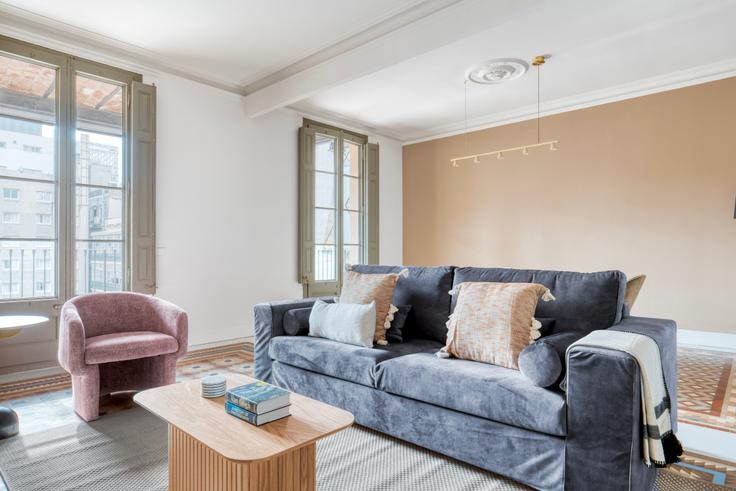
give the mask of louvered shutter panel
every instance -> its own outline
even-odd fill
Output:
[[[131,228],[130,247],[131,289],[137,292],[154,294],[156,290],[155,193],[156,160],[156,87],[133,81],[131,88],[130,135],[131,162],[130,171],[130,200]]]
[[[314,195],[315,163],[315,141],[316,133],[314,129],[301,127],[299,131],[299,236],[300,240],[299,261],[299,276],[298,281],[304,285],[308,285],[314,282],[314,266],[315,249],[314,239],[314,209],[315,199]]]
[[[379,264],[379,144],[369,143],[366,146],[366,193],[367,199],[365,204],[366,208],[366,224],[367,262],[370,264]]]

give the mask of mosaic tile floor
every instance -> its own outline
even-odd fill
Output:
[[[678,419],[683,422],[736,434],[736,353],[690,348],[679,348],[678,353]]]
[[[734,397],[734,372],[736,354],[686,348],[681,348],[678,353],[679,382],[680,392],[679,401],[680,421],[706,426],[724,431],[734,431],[733,421],[736,404]],[[48,428],[51,421],[54,427],[77,421],[72,405],[69,376],[61,375],[0,386],[0,401],[18,412],[20,418],[22,434],[34,433]],[[250,343],[193,351],[179,362],[177,369],[177,381],[200,378],[210,373],[234,372],[252,374],[253,347]],[[693,479],[736,488],[736,463],[725,461],[686,451],[681,462],[672,466],[667,472],[675,472]],[[106,413],[122,410],[133,406],[131,394],[118,394],[101,400],[101,412]]]

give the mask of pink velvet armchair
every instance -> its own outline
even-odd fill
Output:
[[[175,383],[176,361],[187,352],[188,321],[186,312],[173,304],[151,296],[135,293],[122,292],[118,293],[99,293],[80,296],[67,301],[61,309],[58,357],[61,366],[72,375],[74,409],[80,417],[87,421],[99,418],[99,397],[113,392],[144,389]]]

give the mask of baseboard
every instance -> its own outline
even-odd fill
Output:
[[[64,369],[59,366],[51,367],[9,373],[0,375],[0,384],[6,384],[24,381],[38,378],[49,377],[59,375],[66,373]]]
[[[700,331],[696,330],[678,329],[677,333],[678,339],[678,345],[693,347],[701,347],[715,349],[725,351],[732,351],[736,352],[736,334],[720,332]]]
[[[187,351],[193,351],[203,349],[207,349],[220,347],[235,344],[248,342],[252,343],[254,340],[254,336],[248,336],[244,337],[241,337],[218,341],[206,343],[190,344]]]
[[[57,366],[0,374],[0,384],[6,384],[24,381],[39,378],[60,375],[66,373],[64,369],[57,365]],[[254,336],[248,336],[207,343],[202,343],[191,345],[187,348],[190,352],[203,349],[210,349],[235,344],[249,342],[253,342]]]

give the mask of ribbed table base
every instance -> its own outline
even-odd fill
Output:
[[[316,487],[316,447],[314,443],[264,461],[250,462],[239,462],[229,460],[174,426],[169,425],[169,491],[314,491]]]

